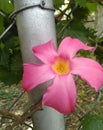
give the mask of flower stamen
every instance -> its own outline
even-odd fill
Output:
[[[57,58],[55,62],[52,67],[52,68],[56,74],[57,73],[59,75],[64,75],[69,73],[70,72],[70,68],[69,61],[67,59],[59,58],[58,59]]]

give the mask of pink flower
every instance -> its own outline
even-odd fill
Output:
[[[79,57],[75,57],[76,53],[80,50],[87,50],[91,51],[95,49],[86,45],[79,40],[77,39],[73,39],[70,37],[66,37],[61,43],[58,48],[58,51],[54,46],[54,45],[53,41],[50,41],[45,44],[39,45],[33,48],[34,55],[42,61],[42,64],[38,65],[33,63],[32,64],[30,63],[24,64],[24,70],[22,83],[23,87],[26,91],[28,91],[34,88],[38,85],[52,79],[53,81],[52,85],[48,87],[48,88],[45,94],[43,95],[42,104],[45,105],[52,107],[60,112],[65,114],[73,112],[74,110],[75,105],[76,101],[76,87],[74,79],[74,75],[78,75],[97,91],[99,90],[99,89],[103,84],[103,70],[99,63],[91,59],[87,58]]]

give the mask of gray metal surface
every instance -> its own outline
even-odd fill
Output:
[[[21,47],[23,62],[35,62],[39,63],[40,62],[38,59],[34,58],[34,56],[32,52],[32,47],[36,45],[42,44],[50,40],[51,39],[53,39],[56,44],[55,20],[54,22],[54,12],[50,10],[42,9],[38,7],[33,7],[35,8],[29,8],[17,14],[16,19],[17,26],[18,30],[19,37],[21,42]],[[64,130],[65,128],[63,115],[51,108],[44,106],[44,110],[39,112],[37,112],[32,116],[33,120],[33,123],[36,124],[34,128],[34,130]],[[43,92],[44,92],[43,88],[48,87],[51,83],[52,81],[49,82],[39,86],[35,89],[33,90],[29,93],[30,97],[30,100],[35,103],[40,99]],[[30,6],[36,4],[41,3],[41,0],[14,0],[14,4],[15,10],[17,10],[23,7]],[[52,0],[45,0],[45,6],[53,9]]]

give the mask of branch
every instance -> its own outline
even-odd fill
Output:
[[[11,130],[16,126],[20,124],[26,124],[24,122],[28,117],[32,117],[30,116],[37,111],[42,110],[42,106],[41,101],[35,105],[32,105],[29,109],[29,111],[26,111],[22,116],[18,116],[12,113],[11,113],[6,110],[0,110],[0,113],[3,117],[8,118],[13,120],[15,122],[13,124],[6,127],[6,130]]]
[[[68,6],[63,10],[59,9],[61,8],[56,9],[60,11],[60,14],[58,14],[55,16],[56,22],[56,23],[62,19],[63,15],[66,15],[67,16],[66,12],[70,7],[69,3]]]
[[[0,110],[0,116],[1,114],[4,118],[8,118],[14,120],[19,120],[20,118],[20,116],[18,116],[9,112],[6,110]]]

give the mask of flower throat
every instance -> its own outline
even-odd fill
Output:
[[[70,69],[69,61],[65,59],[61,58],[57,58],[55,62],[52,67],[52,68],[56,74],[57,73],[59,75],[64,75],[69,73]]]

